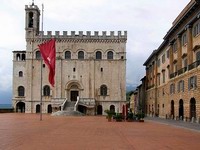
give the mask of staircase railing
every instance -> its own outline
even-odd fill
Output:
[[[63,111],[66,106],[67,102],[66,104],[67,100],[67,97],[62,104],[61,107],[61,111]]]
[[[79,96],[77,96],[77,100],[74,107],[74,111],[77,111],[77,109],[79,101]]]

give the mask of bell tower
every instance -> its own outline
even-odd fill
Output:
[[[40,11],[37,5],[34,4],[34,0],[31,5],[26,5],[25,8],[26,15],[25,16],[25,25],[26,35],[26,39],[28,38],[32,38],[37,35],[39,34],[40,18]]]

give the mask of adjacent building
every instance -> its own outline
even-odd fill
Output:
[[[122,112],[123,105],[126,105],[126,49],[127,31],[115,33],[112,30],[109,34],[104,31],[101,33],[95,30],[94,34],[89,31],[85,32],[81,31],[77,32],[73,31],[69,32],[65,31],[61,33],[56,30],[54,35],[51,31],[47,31],[47,34],[40,30],[40,9],[34,3],[31,5],[25,5],[25,26],[26,50],[13,50],[13,96],[12,101],[15,112],[38,113],[42,110],[43,113],[49,113],[57,111],[61,109],[65,110],[69,106],[65,104],[70,102],[73,106],[78,101],[77,109],[88,115],[102,115],[106,109],[111,109],[117,112]],[[38,46],[40,44],[51,39],[52,38],[56,38],[56,62],[55,87],[51,87],[48,81],[48,68],[42,60]],[[42,105],[40,102],[42,97]]]
[[[200,0],[191,0],[189,3],[176,18],[171,27],[165,36],[162,44],[155,50],[151,54],[144,64],[146,68],[146,90],[145,109],[146,114],[152,116],[156,116],[170,118],[190,120],[199,120],[200,116]]]

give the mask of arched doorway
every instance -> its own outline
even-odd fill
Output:
[[[52,113],[52,107],[50,103],[47,108],[47,112],[50,113]]]
[[[184,106],[182,98],[179,102],[179,118],[183,120],[184,116]]]
[[[40,113],[40,105],[38,103],[36,106],[36,113]]]
[[[72,80],[70,81],[66,84],[66,98],[70,100],[71,101],[77,101],[77,97],[79,96],[80,98],[81,93],[79,92],[83,90],[83,87],[81,83],[78,83],[80,82],[76,80]]]
[[[97,108],[97,115],[102,115],[102,105],[98,105]]]
[[[190,118],[194,117],[195,119],[196,117],[196,102],[195,98],[191,98],[190,103]]]
[[[110,105],[110,111],[115,112],[115,106],[114,105]]]
[[[174,119],[174,101],[172,99],[171,104],[171,118]]]
[[[25,103],[23,102],[18,102],[16,105],[16,112],[25,113]]]

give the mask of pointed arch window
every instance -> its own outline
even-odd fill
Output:
[[[78,54],[78,59],[84,59],[84,52],[83,51],[79,51]]]
[[[100,95],[102,96],[106,96],[107,94],[107,86],[105,85],[101,85],[100,90]]]
[[[46,96],[50,96],[50,87],[47,85],[45,85],[43,89],[43,95]]]
[[[70,51],[66,51],[65,54],[65,59],[71,59],[71,52]]]
[[[25,94],[25,88],[23,86],[19,86],[18,89],[18,96],[24,96]]]
[[[99,51],[97,51],[96,54],[96,59],[102,59],[102,53]]]
[[[107,54],[107,59],[113,59],[113,52],[111,51],[110,50]]]

